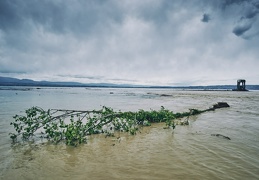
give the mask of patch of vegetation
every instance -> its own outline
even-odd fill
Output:
[[[162,106],[160,110],[149,110],[151,111],[140,110],[136,112],[126,111],[128,112],[115,111],[111,108],[103,106],[101,110],[86,111],[70,110],[54,109],[44,110],[39,107],[33,107],[25,111],[25,115],[14,115],[14,120],[11,124],[17,133],[10,133],[10,136],[13,142],[17,142],[20,136],[22,140],[27,141],[33,139],[33,136],[38,136],[45,138],[49,141],[54,143],[65,142],[67,145],[76,146],[82,143],[86,143],[86,136],[91,134],[104,133],[108,136],[112,136],[115,131],[127,132],[134,135],[138,132],[141,127],[145,126],[149,126],[153,123],[157,123],[164,122],[167,128],[175,128],[176,124],[174,120],[177,118],[181,118],[199,114],[204,111],[193,109],[188,112],[174,114],[172,111],[166,109]]]

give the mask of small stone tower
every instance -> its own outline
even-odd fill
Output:
[[[244,79],[238,79],[237,82],[237,89],[233,89],[236,91],[247,91],[246,86],[246,80]]]

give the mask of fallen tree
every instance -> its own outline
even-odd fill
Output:
[[[173,128],[182,123],[177,123],[176,119],[187,117],[209,111],[224,107],[229,107],[227,103],[223,103],[221,102],[208,109],[204,110],[190,109],[190,112],[174,113],[171,111],[166,109],[162,106],[160,110],[152,110],[148,111],[142,110],[135,112],[128,111],[128,112],[115,111],[111,108],[103,106],[101,110],[86,111],[59,109],[53,109],[45,110],[39,107],[33,107],[25,111],[25,115],[14,115],[14,122],[11,122],[15,129],[16,133],[10,133],[10,136],[13,142],[17,142],[19,137],[25,141],[32,139],[35,136],[39,136],[55,143],[63,141],[68,145],[76,146],[79,144],[86,142],[86,136],[91,134],[104,133],[108,136],[113,134],[116,131],[128,132],[134,136],[142,126],[149,126],[153,123],[165,122],[167,128]]]

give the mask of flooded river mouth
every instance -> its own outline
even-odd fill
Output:
[[[1,152],[6,157],[2,163],[2,170],[1,179],[259,179],[259,160],[258,156],[259,148],[259,141],[258,108],[256,103],[259,98],[258,92],[247,94],[231,94],[228,92],[204,92],[200,93],[192,92],[173,92],[173,97],[162,97],[150,99],[140,99],[138,96],[134,101],[128,101],[128,97],[124,99],[120,95],[115,102],[128,103],[124,108],[127,109],[132,108],[132,104],[137,102],[139,108],[141,104],[145,106],[149,103],[152,102],[158,105],[166,103],[166,107],[177,107],[176,112],[180,112],[191,107],[200,109],[224,99],[230,104],[231,108],[220,109],[195,116],[189,118],[190,126],[177,126],[175,130],[169,129],[164,129],[165,123],[152,124],[152,126],[142,128],[137,134],[133,136],[126,133],[118,133],[113,137],[106,137],[102,134],[88,137],[88,143],[76,147],[72,147],[61,144],[57,145],[45,143],[36,143],[11,146],[10,141],[5,139],[5,145]],[[219,136],[211,136],[211,134],[221,134],[230,138],[231,140],[226,139]],[[140,102],[136,101],[139,98]]]

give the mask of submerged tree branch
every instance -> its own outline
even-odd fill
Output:
[[[186,117],[203,113],[204,112],[211,111],[220,108],[229,107],[228,103],[220,102],[205,110],[190,109],[190,112],[174,113],[166,109],[162,106],[160,110],[157,111],[153,110],[147,111],[141,110],[134,112],[129,111],[127,112],[115,112],[112,108],[104,107],[100,110],[96,111],[96,110],[89,111],[77,110],[55,109],[50,109],[46,111],[39,107],[33,107],[25,111],[25,115],[15,115],[14,117],[15,121],[10,124],[14,126],[16,133],[10,133],[10,137],[16,142],[19,135],[24,140],[28,140],[38,134],[46,138],[50,141],[57,143],[63,140],[69,145],[77,146],[79,144],[86,142],[86,136],[97,133],[114,133],[114,131],[121,131],[128,132],[133,135],[135,134],[141,126],[150,126],[152,123],[165,122],[168,128],[172,127],[174,129],[176,125],[175,119]]]

